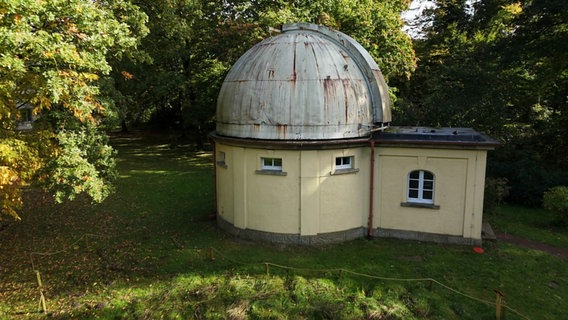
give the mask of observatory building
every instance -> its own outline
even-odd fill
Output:
[[[311,245],[344,241],[361,237],[388,237],[468,244],[479,244],[481,239],[486,153],[497,145],[496,141],[471,129],[461,128],[390,127],[391,113],[388,89],[379,68],[368,52],[352,38],[340,32],[318,25],[298,23],[282,26],[282,32],[255,45],[236,62],[226,77],[219,93],[216,118],[216,131],[210,135],[215,144],[215,185],[217,220],[220,227],[239,237],[276,243]]]

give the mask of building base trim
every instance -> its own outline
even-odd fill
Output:
[[[403,230],[391,229],[377,228],[373,230],[373,237],[382,238],[391,238],[400,239],[421,241],[426,242],[445,243],[461,245],[482,245],[482,239],[466,238],[461,236],[430,233],[424,232]]]
[[[315,246],[331,244],[344,242],[365,237],[367,233],[367,228],[362,227],[339,231],[306,236],[298,234],[275,233],[250,229],[243,229],[236,227],[219,215],[217,215],[217,223],[220,228],[226,232],[241,239],[276,244]],[[414,231],[390,229],[378,228],[374,228],[372,234],[373,238],[389,238],[427,242],[444,243],[463,245],[473,245],[478,246],[482,244],[482,239],[466,238],[454,235],[448,235]]]
[[[217,215],[217,222],[219,227],[228,233],[243,239],[276,244],[301,245],[312,246],[324,245],[344,242],[364,237],[365,233],[365,228],[361,227],[357,228],[334,232],[322,233],[315,235],[305,235],[295,234],[277,233],[248,229],[244,229],[238,228],[225,220],[219,215]]]

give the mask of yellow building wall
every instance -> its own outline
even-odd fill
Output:
[[[244,150],[246,162],[249,166],[244,171],[248,188],[245,196],[246,206],[245,214],[247,221],[246,228],[269,232],[298,234],[300,230],[299,203],[299,182],[298,178],[299,170],[299,157],[296,151],[279,151],[252,149],[248,148]],[[256,170],[261,170],[261,157],[282,158],[282,172],[286,173],[286,176],[258,174]]]
[[[233,146],[216,143],[216,153],[225,153],[225,164],[216,166],[217,192],[217,212],[223,219],[238,228],[269,232],[289,234],[314,235],[362,227],[368,213],[369,155],[369,148],[352,148],[333,150],[272,150]],[[262,157],[282,158],[283,168],[283,175],[260,174]],[[335,157],[352,156],[354,160],[354,170],[346,173],[335,172]]]
[[[366,227],[366,223],[369,211],[370,155],[369,147],[332,150],[319,151],[320,155],[320,166],[326,169],[319,178],[320,200],[320,213],[319,211],[320,227],[319,232],[324,233],[351,229],[359,227]],[[336,157],[342,157],[344,156],[353,156],[354,162],[354,169],[359,171],[355,173],[338,174],[333,172]]]
[[[481,239],[481,231],[485,172],[486,150],[437,149],[381,147],[377,148],[378,186],[375,194],[376,204],[374,227],[379,228],[411,231],[458,236],[475,239]],[[434,189],[434,208],[405,207],[401,204],[407,202],[408,174],[414,170],[424,170],[432,172],[435,176]]]
[[[225,220],[237,228],[284,234],[294,234],[308,236],[368,227],[370,185],[370,147],[363,147],[328,150],[273,150],[234,146],[216,143],[216,153],[224,152],[225,164],[216,166],[217,192],[217,212]],[[481,240],[481,233],[486,154],[486,150],[436,149],[405,147],[375,147],[373,229],[387,229],[447,235]],[[414,170],[426,170],[435,174],[434,197],[435,208],[406,207],[401,204],[406,202],[408,173]],[[262,157],[283,158],[283,175],[260,174]],[[335,159],[342,156],[353,156],[355,170],[346,173],[335,171]]]

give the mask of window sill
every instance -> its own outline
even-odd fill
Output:
[[[403,207],[422,208],[428,209],[439,210],[441,206],[437,205],[425,203],[409,202],[402,202],[400,205]]]
[[[287,176],[287,172],[272,170],[257,170],[256,169],[255,174],[266,175],[283,176]]]
[[[359,171],[359,169],[338,169],[336,170],[331,172],[330,174],[333,175],[352,174],[360,172]]]
[[[228,168],[227,164],[223,161],[217,161],[217,164],[218,166],[223,168],[226,169]]]

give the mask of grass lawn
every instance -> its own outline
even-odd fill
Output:
[[[495,289],[504,293],[507,305],[516,311],[507,310],[507,319],[562,319],[568,312],[568,261],[548,254],[503,243],[486,243],[484,254],[474,253],[471,247],[385,239],[371,240],[361,239],[342,244],[313,248],[275,246],[238,240],[220,231],[210,216],[213,211],[213,173],[211,153],[193,152],[189,146],[171,147],[166,136],[134,134],[114,137],[113,144],[119,151],[120,178],[116,184],[117,192],[101,205],[93,205],[83,199],[56,206],[47,195],[31,190],[27,194],[28,203],[21,213],[22,222],[2,224],[0,230],[0,319],[38,319],[46,316],[39,311],[40,296],[44,295],[48,313],[55,319],[343,319],[495,319]],[[566,231],[550,229],[543,219],[541,211],[515,207],[502,207],[492,222],[499,231],[523,235],[557,246],[568,246]],[[459,292],[453,291],[439,284],[415,279],[431,278]],[[41,276],[43,288],[38,288],[37,273]]]
[[[529,240],[538,241],[553,246],[563,248],[568,248],[568,230],[559,228],[554,222],[555,218],[552,212],[544,209],[535,209],[509,205],[504,205],[496,209],[495,215],[489,216],[493,226],[498,232],[507,233],[523,237]]]

